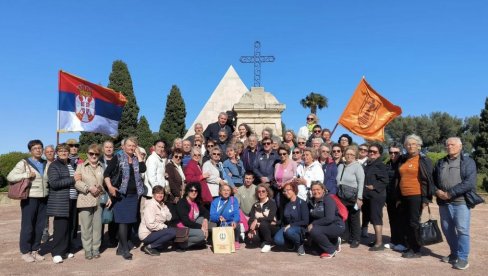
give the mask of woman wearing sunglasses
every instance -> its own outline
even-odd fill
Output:
[[[207,183],[211,194],[213,198],[217,197],[219,194],[219,186],[225,184],[224,177],[224,172],[222,163],[220,162],[221,158],[221,150],[217,147],[213,147],[210,152],[211,159],[204,163],[202,168],[203,174],[208,175],[207,179]]]
[[[369,146],[368,153],[368,159],[364,165],[365,176],[363,198],[363,205],[362,209],[365,220],[371,222],[374,228],[375,234],[375,242],[371,244],[373,246],[368,250],[373,251],[380,251],[385,249],[382,241],[383,209],[386,199],[386,190],[389,180],[387,166],[382,162],[381,157],[383,152],[383,148],[379,143],[374,143]]]
[[[202,205],[201,198],[200,187],[199,183],[194,183],[192,182],[187,185],[182,199],[178,203],[176,207],[178,216],[181,220],[177,225],[178,228],[182,228],[187,227],[189,230],[188,238],[187,242],[177,244],[178,248],[182,250],[195,246],[205,246],[208,235],[208,227],[209,211]]]
[[[182,196],[183,191],[185,186],[185,177],[181,163],[182,162],[183,152],[182,150],[178,148],[174,150],[171,160],[167,163],[165,167],[166,179],[168,183],[170,188],[170,192],[166,198],[166,202],[169,203],[175,204],[179,201]]]
[[[101,162],[99,161],[100,151],[99,145],[93,144],[88,147],[87,160],[83,164],[78,166],[75,173],[81,175],[81,180],[76,181],[75,186],[79,193],[77,201],[77,206],[79,213],[79,219],[81,230],[81,239],[86,259],[89,260],[100,257],[100,252],[99,250],[101,242],[102,226],[101,218],[102,208],[100,205],[100,196],[105,192],[103,186],[103,168]],[[110,198],[106,204],[109,208],[111,204]]]
[[[276,203],[272,200],[273,194],[268,185],[262,183],[257,186],[255,195],[257,202],[252,207],[250,213],[250,217],[248,221],[249,227],[247,243],[250,246],[261,246],[261,252],[266,253],[270,251],[274,236],[278,230],[276,219],[277,208]]]
[[[318,123],[318,119],[316,115],[317,114],[310,113],[306,118],[306,125],[300,128],[297,135],[300,136],[306,137],[307,140],[311,134],[312,134],[314,126]]]

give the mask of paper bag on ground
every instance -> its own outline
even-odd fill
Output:
[[[235,252],[235,248],[234,239],[235,241],[234,233],[234,229],[231,227],[214,227],[212,230],[212,237],[213,249],[214,253],[218,253],[222,254]]]

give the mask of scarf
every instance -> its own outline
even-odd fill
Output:
[[[120,193],[125,195],[127,191],[128,184],[130,176],[130,167],[127,154],[123,153],[118,155],[120,168],[122,171],[122,182],[120,187],[119,190]],[[134,156],[132,166],[133,166],[134,174],[136,185],[137,193],[139,196],[143,194],[144,190],[143,183],[140,172],[139,171],[139,163],[137,159],[138,158]]]
[[[315,123],[311,123],[313,124],[307,124],[308,133],[311,134],[313,131],[313,129],[315,125]]]

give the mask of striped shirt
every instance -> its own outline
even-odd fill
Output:
[[[70,199],[77,199],[78,197],[78,192],[75,188],[74,186],[72,187],[70,187]],[[67,166],[69,170],[70,177],[73,177],[75,173],[75,171],[73,167],[68,162]]]

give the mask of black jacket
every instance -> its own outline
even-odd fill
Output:
[[[48,178],[49,192],[47,208],[47,215],[57,217],[69,217],[70,197],[70,188],[74,186],[75,182],[74,177],[70,177],[68,166],[57,158],[55,161],[51,163],[48,169]]]
[[[191,207],[186,198],[184,198],[179,200],[176,206],[177,213],[179,218],[183,225],[189,228],[195,229],[199,229],[203,226],[202,225],[194,221],[190,220],[189,215],[189,213],[191,209]],[[208,221],[209,217],[209,212],[202,204],[198,204],[199,212],[199,217],[203,217],[207,219]]]
[[[275,202],[271,199],[267,199],[269,200],[261,207],[259,202],[256,202],[252,207],[250,213],[250,217],[248,221],[249,226],[256,220],[257,220],[259,224],[261,222],[266,221],[272,224],[274,221],[276,224],[276,218],[277,206]],[[263,217],[257,218],[256,217],[256,212],[268,213],[267,214],[267,215]]]
[[[316,200],[314,199],[309,202],[310,206],[310,216],[311,224],[319,226],[325,226],[333,224],[341,223],[342,219],[339,215],[337,206],[334,200],[327,194],[320,200]]]
[[[367,198],[386,197],[386,189],[388,185],[389,180],[388,173],[388,167],[384,164],[380,158],[370,162],[369,159],[364,167],[363,165],[365,174],[364,189],[363,194],[363,198]],[[374,189],[370,191],[365,185],[373,185]]]

